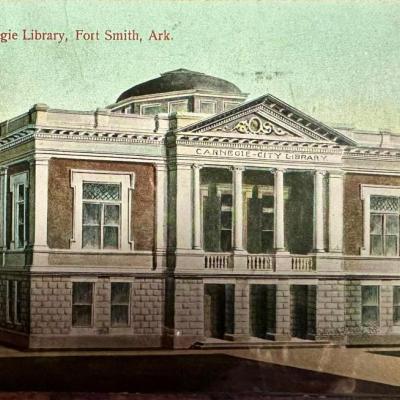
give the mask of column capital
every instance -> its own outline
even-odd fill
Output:
[[[325,170],[318,169],[314,171],[315,175],[321,175],[323,178],[327,173],[327,171]]]
[[[245,167],[241,166],[232,166],[229,168],[233,171],[244,171],[245,169]]]
[[[286,168],[282,167],[277,167],[275,168],[274,168],[270,170],[272,174],[276,175],[276,174],[280,173],[284,173],[288,170]]]
[[[155,165],[155,169],[158,171],[167,171],[168,167],[167,164],[163,164],[157,163]]]
[[[0,166],[0,175],[6,175],[8,170],[8,167],[4,166]]]
[[[31,166],[40,165],[48,165],[48,164],[50,157],[47,156],[35,155],[34,158],[29,161],[29,163]]]
[[[192,165],[192,169],[196,169],[200,170],[204,167],[203,166],[195,163],[193,164]]]

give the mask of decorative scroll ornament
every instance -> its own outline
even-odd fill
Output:
[[[226,126],[222,128],[216,129],[220,131],[231,132],[236,132],[244,134],[265,135],[269,135],[274,134],[278,136],[285,136],[290,134],[288,132],[274,125],[267,121],[263,122],[259,117],[253,117],[249,119],[237,122],[234,126]]]

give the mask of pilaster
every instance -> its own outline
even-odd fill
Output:
[[[31,181],[31,193],[32,197],[30,215],[32,216],[31,223],[32,230],[31,243],[33,250],[42,250],[48,248],[47,241],[47,226],[48,204],[48,158],[43,157],[35,157],[35,159],[31,161],[30,166],[32,180]]]
[[[166,255],[167,241],[167,231],[168,193],[167,189],[168,179],[168,173],[167,166],[163,164],[155,164],[156,174],[156,267],[165,267],[166,263],[165,259]]]
[[[324,190],[323,185],[324,181],[325,171],[320,170],[316,170],[314,177],[314,251],[318,253],[324,252],[324,213]]]
[[[201,223],[200,188],[200,174],[201,166],[196,164],[192,164],[193,186],[193,249],[198,250],[202,250],[201,239]]]
[[[330,171],[328,180],[329,186],[328,193],[329,191],[329,238],[328,242],[329,246],[329,252],[341,253],[343,249],[343,186],[344,176],[342,171]]]

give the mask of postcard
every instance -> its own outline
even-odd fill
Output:
[[[0,398],[63,399],[245,399],[302,398],[306,396],[400,398],[400,154],[399,3],[394,1],[232,0],[87,0],[3,1],[0,7]]]

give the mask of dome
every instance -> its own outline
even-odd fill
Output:
[[[191,90],[203,90],[227,94],[243,95],[240,89],[235,85],[223,79],[207,75],[203,73],[192,71],[185,69],[178,69],[164,73],[159,77],[134,86],[121,94],[116,102],[119,102],[133,96],[139,96],[176,91]]]

